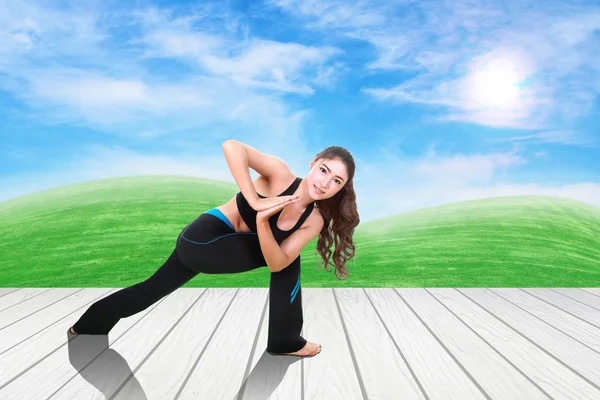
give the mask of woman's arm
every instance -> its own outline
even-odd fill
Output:
[[[251,206],[259,198],[251,178],[249,168],[248,155],[242,144],[233,140],[227,140],[221,145],[229,168],[233,176],[243,195]]]
[[[282,250],[273,235],[268,220],[264,221],[257,221],[257,230],[261,251],[271,272],[278,272],[283,269],[282,265],[284,265],[288,258],[286,254]]]
[[[235,140],[226,140],[222,145],[226,160],[234,178],[240,189],[250,206],[259,198],[251,178],[249,168],[253,169],[270,182],[280,178],[287,181],[291,172],[285,162],[277,157],[263,153],[255,149],[248,145]]]
[[[304,247],[320,233],[324,225],[323,217],[314,218],[308,225],[299,229],[283,241],[280,247],[273,235],[268,220],[262,220],[257,218],[257,232],[260,244],[261,250],[267,264],[272,272],[279,272],[291,264],[298,256]]]

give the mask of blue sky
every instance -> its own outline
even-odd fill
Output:
[[[103,178],[142,175],[184,175],[233,181],[222,153],[221,142],[233,138],[286,160],[297,176],[306,176],[312,156],[333,143],[350,149],[357,163],[355,185],[361,221],[458,201],[513,195],[543,195],[573,198],[600,207],[600,101],[600,5],[592,1],[524,1],[504,2],[464,0],[430,1],[254,1],[206,2],[26,1],[5,0],[0,3],[0,201],[54,187]]]

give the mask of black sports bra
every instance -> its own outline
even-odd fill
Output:
[[[269,224],[273,233],[274,237],[278,243],[280,243],[301,227],[312,211],[314,207],[314,203],[310,203],[296,224],[290,230],[284,231],[280,230],[277,226],[277,221],[283,210],[281,210],[269,218]],[[257,232],[256,220],[257,212],[249,204],[241,192],[236,193],[236,203],[241,217],[252,232]],[[295,192],[302,180],[302,178],[296,177],[295,181],[283,192],[276,197],[291,195]],[[257,193],[260,198],[264,198],[268,197]]]

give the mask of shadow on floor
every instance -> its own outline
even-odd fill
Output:
[[[67,331],[69,361],[81,377],[92,385],[108,399],[127,382],[127,391],[126,398],[134,400],[148,400],[146,394],[134,375],[126,360],[116,351],[109,348],[108,335],[73,335]],[[94,368],[87,367],[94,361]]]
[[[291,365],[302,360],[295,356],[283,356],[271,355],[265,351],[247,378],[243,383],[238,393],[234,396],[233,400],[268,400],[275,390],[281,383]]]

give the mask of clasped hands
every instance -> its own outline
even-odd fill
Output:
[[[268,221],[269,218],[285,207],[299,200],[299,194],[284,196],[275,197],[259,198],[252,203],[251,206],[257,213],[256,220],[257,224]]]

